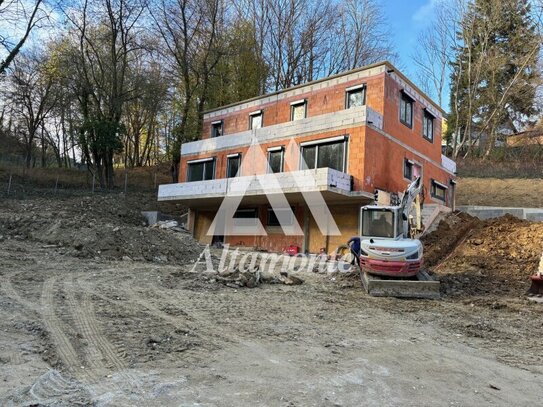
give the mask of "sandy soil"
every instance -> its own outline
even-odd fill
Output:
[[[292,286],[263,284],[256,288],[229,288],[193,265],[196,251],[186,248],[185,258],[154,252],[132,260],[134,253],[117,254],[88,247],[99,243],[90,239],[79,250],[67,241],[56,243],[41,240],[26,218],[55,211],[59,202],[51,197],[34,197],[24,201],[0,200],[0,379],[0,405],[222,405],[334,406],[541,405],[543,401],[539,388],[543,375],[543,359],[539,343],[543,333],[541,306],[515,293],[448,295],[439,301],[382,299],[366,296],[356,275],[305,273],[303,285]],[[136,223],[136,213],[116,221],[115,212],[127,213],[124,205],[106,201],[113,216],[105,216],[112,229],[128,222],[133,233],[135,251],[151,231]],[[81,216],[84,223],[97,214],[89,209],[80,212],[77,198],[62,198],[63,217]],[[187,240],[167,231],[159,231],[167,252],[172,244],[188,247]],[[94,229],[105,227],[97,215]],[[14,217],[21,217],[16,225],[7,222]],[[28,211],[29,203],[40,210]]]

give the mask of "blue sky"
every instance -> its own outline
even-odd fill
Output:
[[[385,13],[390,30],[393,36],[391,41],[399,55],[398,68],[402,70],[411,80],[416,81],[415,68],[411,58],[414,49],[416,45],[418,33],[428,25],[432,17],[435,6],[439,0],[380,0],[382,8]]]
[[[438,0],[381,0],[382,8],[385,13],[390,30],[393,35],[392,43],[396,48],[404,68],[409,68],[413,66],[410,58],[416,43],[418,33],[427,25],[432,17],[434,6]]]

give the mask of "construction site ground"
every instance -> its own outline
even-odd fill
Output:
[[[507,218],[483,222],[457,213],[448,217],[424,240],[429,270],[442,281],[442,300],[408,300],[369,297],[363,290],[357,273],[331,273],[299,272],[301,285],[261,284],[254,288],[228,286],[193,264],[203,249],[186,234],[144,226],[139,211],[157,208],[152,195],[97,194],[93,196],[35,191],[22,198],[0,198],[0,405],[76,405],[331,406],[542,405],[543,395],[539,388],[543,378],[543,307],[525,297],[530,273],[534,272],[542,252],[543,225]]]

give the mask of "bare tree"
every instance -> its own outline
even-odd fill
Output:
[[[221,34],[224,24],[224,15],[225,11],[223,2],[219,0],[160,0],[159,4],[154,4],[150,11],[154,21],[156,29],[163,41],[167,56],[172,60],[172,75],[179,80],[179,92],[182,99],[180,121],[177,127],[177,135],[176,146],[172,148],[173,180],[177,178],[180,145],[183,141],[197,138],[209,90],[209,85],[212,73],[220,60],[222,52],[219,47]]]
[[[378,3],[374,0],[347,0],[340,5],[337,10],[337,18],[334,22],[329,47],[328,67],[326,75],[337,73],[380,61],[391,59],[396,57],[389,39],[391,35],[383,11]]]
[[[459,25],[465,10],[465,0],[439,0],[435,6],[433,19],[428,26],[418,34],[416,50],[411,57],[417,68],[416,74],[418,81],[422,88],[438,102],[440,106],[444,107],[445,101],[443,100],[450,72],[450,66],[454,58],[454,51],[458,46],[461,38],[457,35],[460,29]]]
[[[11,29],[15,31],[23,24],[22,31],[20,38],[11,38],[9,33],[0,33],[0,47],[4,48],[7,55],[4,60],[0,60],[0,75],[4,74],[7,69],[21,50],[30,35],[31,31],[43,21],[47,16],[42,7],[43,0],[36,0],[30,3],[20,0],[0,0],[0,20],[10,23]]]
[[[44,73],[46,61],[43,55],[35,54],[24,55],[15,65],[11,77],[11,91],[8,96],[11,103],[12,115],[15,131],[23,143],[25,156],[25,166],[30,167],[33,160],[33,152],[36,139],[41,136],[42,155],[46,147],[43,136],[45,121],[55,105],[56,100],[52,91],[53,87],[53,79]]]
[[[71,68],[71,85],[78,101],[82,119],[79,136],[81,143],[81,150],[90,170],[96,173],[101,186],[110,188],[114,186],[113,160],[115,152],[122,149],[121,134],[124,129],[122,122],[124,104],[134,95],[135,90],[129,87],[128,73],[136,52],[140,47],[138,41],[138,32],[142,29],[137,25],[146,6],[145,0],[105,0],[95,3],[84,0],[77,9],[71,9],[65,14],[71,23],[77,45],[74,55],[77,59],[77,64]]]

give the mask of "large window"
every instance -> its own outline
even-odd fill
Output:
[[[432,197],[442,201],[444,202],[446,201],[447,187],[444,185],[434,180],[431,181],[431,185],[430,192]]]
[[[267,226],[281,226],[281,222],[283,226],[290,226],[294,224],[294,213],[292,208],[286,208],[278,209],[274,211],[272,208],[268,208]]]
[[[249,129],[258,129],[262,127],[263,123],[263,115],[261,109],[260,111],[254,112],[249,115]]]
[[[434,134],[434,116],[431,114],[426,110],[424,111],[423,120],[423,137],[428,140],[432,142],[433,142]]]
[[[400,121],[408,127],[412,127],[413,123],[413,99],[408,95],[402,91],[400,95]]]
[[[201,181],[214,179],[215,165],[215,161],[214,157],[209,159],[199,160],[191,162],[188,162],[187,178],[187,182]]]
[[[211,123],[211,137],[218,137],[223,135],[223,122],[221,121],[216,121]]]
[[[346,91],[346,108],[356,107],[365,105],[365,101],[366,93],[365,85],[360,85],[355,87],[349,88]]]
[[[312,169],[328,167],[342,172],[346,172],[346,166],[347,138],[343,136],[329,140],[318,141],[314,142],[302,143],[301,149],[302,163],[302,169]]]
[[[230,178],[238,176],[239,174],[241,163],[241,156],[238,152],[238,154],[235,154],[227,156],[227,178]]]
[[[270,172],[275,173],[279,173],[283,171],[283,155],[284,151],[283,147],[276,147],[268,149],[268,161]]]
[[[297,120],[302,119],[306,117],[307,109],[307,104],[306,100],[299,100],[301,101],[292,102],[291,105],[291,120]]]

